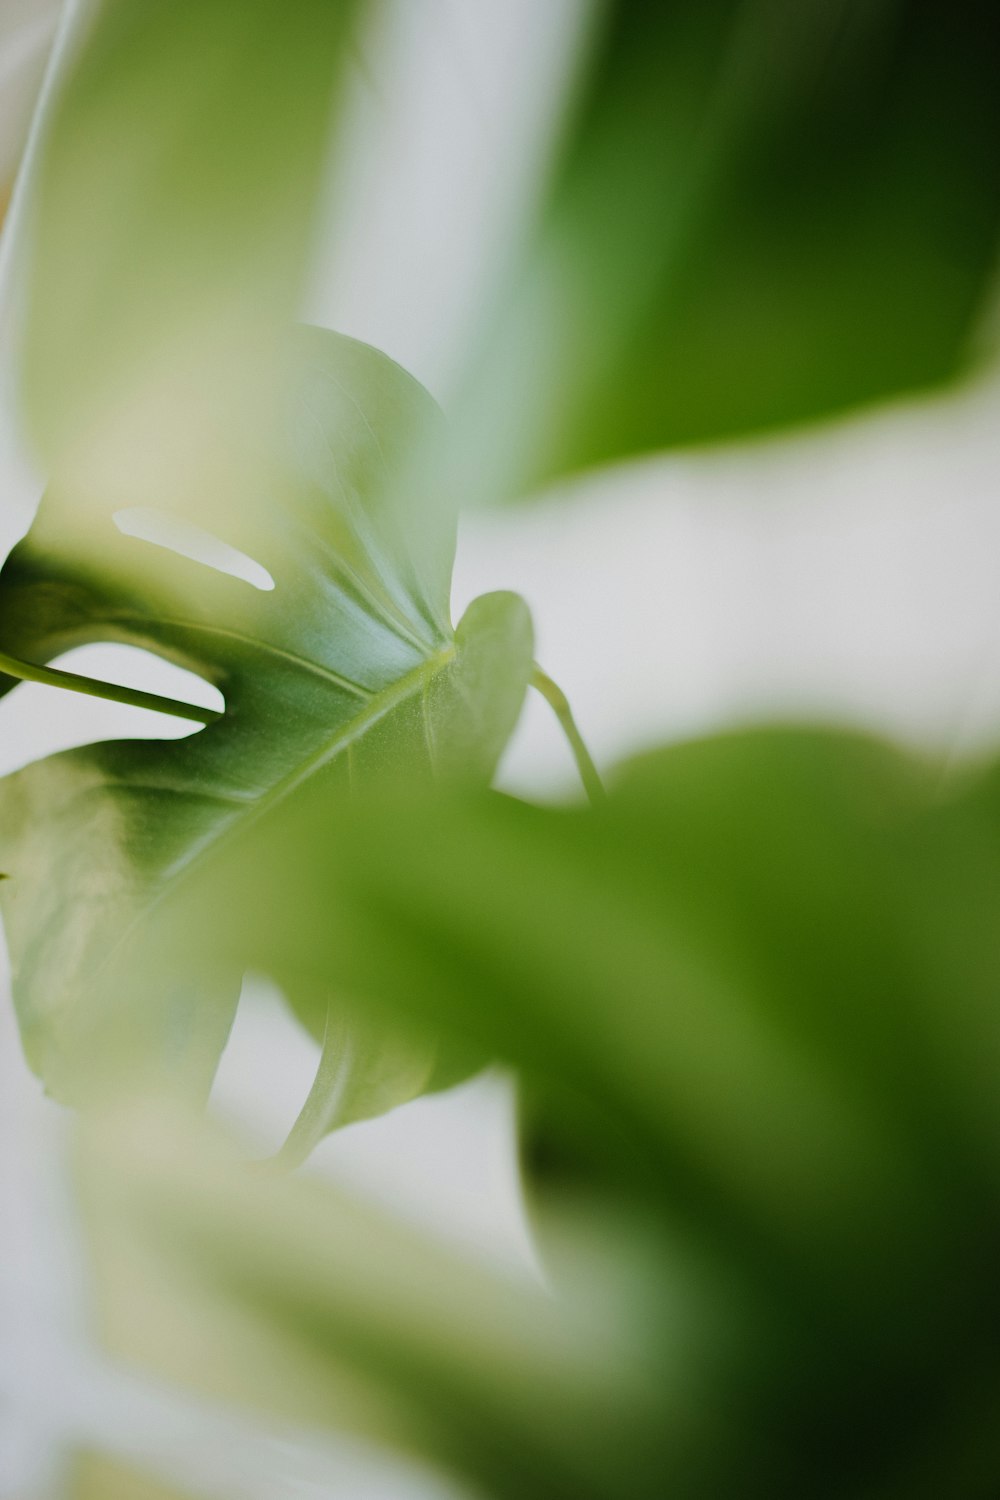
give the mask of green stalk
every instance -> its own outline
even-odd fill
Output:
[[[562,690],[536,663],[533,668],[531,684],[550,705],[570,746],[583,786],[592,806],[598,806],[606,800],[606,793],[601,778],[573,716],[568,700]]]
[[[14,678],[72,691],[81,694],[151,710],[207,725],[223,717],[219,711],[180,702],[160,695],[130,688],[58,669],[25,662],[0,651],[0,672]]]

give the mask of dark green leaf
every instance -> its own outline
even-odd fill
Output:
[[[389,1015],[446,1029],[517,1066],[530,1086],[529,1157],[544,1211],[574,1202],[618,1249],[657,1225],[662,1286],[707,1283],[661,1351],[708,1384],[719,1450],[742,1494],[909,1494],[925,1459],[946,1494],[988,1495],[965,1475],[1000,1473],[992,1414],[1000,1320],[993,1268],[1000,1249],[996,1014],[1000,985],[1000,776],[995,772],[945,785],[935,768],[864,738],[800,731],[734,735],[656,754],[630,768],[598,811],[536,809],[496,797],[420,797],[404,789],[355,806],[335,845],[309,836],[322,818],[324,786],[317,780],[222,855],[210,878],[229,893],[222,921],[201,922],[196,904],[175,911],[179,932],[210,958],[232,943],[281,980],[301,985],[307,967]],[[582,1256],[573,1239],[550,1253],[559,1276]],[[255,872],[263,863],[276,879],[264,901]],[[747,1430],[771,1457],[747,1460]]]
[[[992,287],[1000,227],[1000,93],[995,86],[999,20],[989,0],[698,0],[656,5],[644,0],[605,0],[549,190],[526,250],[501,292],[473,374],[464,382],[458,490],[508,498],[572,470],[678,444],[700,443],[817,418],[951,380],[970,366],[970,339]]]

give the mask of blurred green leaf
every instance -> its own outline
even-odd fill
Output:
[[[58,0],[9,0],[0,13],[0,66],[4,79],[3,97],[0,101],[0,224],[3,221],[28,138],[32,116],[37,104],[42,82],[63,7]]]
[[[366,1007],[339,994],[327,1002],[320,1057],[312,1087],[275,1162],[290,1169],[303,1163],[323,1137],[345,1124],[377,1116],[425,1092],[449,1088],[479,1069],[485,1060],[479,1048],[446,1043],[424,1029],[380,1023],[365,1013]],[[303,992],[296,988],[293,998],[298,999],[307,1024],[316,1030],[315,1003],[302,1005]]]
[[[0,572],[0,643],[12,656],[38,662],[89,640],[117,641],[148,648],[204,676],[225,694],[226,714],[187,740],[103,743],[51,756],[0,783],[0,865],[6,873],[3,908],[22,1030],[30,1060],[56,1095],[74,1100],[138,1047],[152,1048],[158,1066],[192,1071],[196,1088],[206,1089],[228,1031],[243,965],[239,958],[218,975],[203,973],[181,938],[155,984],[144,960],[148,920],[168,889],[182,882],[209,850],[317,773],[345,799],[357,785],[402,764],[410,774],[487,782],[518,715],[531,669],[531,624],[524,604],[512,594],[477,599],[454,632],[447,611],[455,522],[444,514],[414,513],[398,492],[407,453],[438,421],[432,401],[398,366],[365,346],[318,330],[302,330],[289,442],[280,464],[269,462],[270,511],[178,510],[171,520],[226,522],[223,539],[268,569],[275,586],[270,592],[172,550],[116,529],[110,505],[100,518],[76,510],[75,491],[55,490],[45,498],[35,527]],[[421,1053],[418,1067],[383,1069],[376,1039],[361,1023],[351,1084],[337,1117],[382,1098],[391,1079],[407,1098],[434,1064],[434,1054]],[[336,838],[334,803],[327,802],[322,837]],[[366,1065],[382,1080],[363,1088]],[[263,886],[271,884],[266,865],[256,867]]]
[[[144,1473],[105,1454],[89,1450],[78,1453],[73,1459],[67,1491],[67,1500],[194,1500],[190,1495],[182,1496],[179,1491]]]
[[[456,490],[507,499],[573,470],[675,445],[701,443],[818,418],[952,380],[970,366],[970,340],[992,290],[1000,230],[1000,91],[996,89],[997,13],[988,0],[702,0],[656,5],[643,0],[608,0],[598,7],[593,40],[537,221],[497,298],[459,402]]]
[[[474,1482],[473,1493],[538,1500],[592,1500],[613,1495],[660,1496],[665,1473],[682,1471],[684,1441],[701,1427],[700,1473],[717,1474],[701,1413],[676,1374],[668,1387],[647,1357],[649,1308],[593,1287],[564,1284],[558,1298],[527,1279],[497,1272],[402,1225],[341,1191],[308,1179],[249,1171],[231,1149],[146,1099],[89,1119],[78,1179],[95,1275],[97,1327],[115,1357],[216,1398],[242,1402],[287,1421],[362,1434],[427,1458]]]
[[[869,740],[821,732],[761,731],[658,752],[623,772],[604,809],[538,809],[493,796],[421,796],[401,787],[355,805],[331,842],[311,834],[324,820],[321,778],[263,818],[203,872],[228,899],[205,921],[193,886],[173,915],[188,944],[213,960],[231,946],[308,996],[307,970],[393,1015],[452,1032],[518,1067],[530,1093],[528,1157],[544,1210],[579,1211],[623,1244],[652,1231],[664,1287],[677,1286],[678,1264],[716,1290],[693,1300],[680,1361],[714,1411],[716,1458],[754,1476],[739,1493],[911,1495],[922,1463],[937,1476],[939,1495],[989,1495],[1000,1470],[994,1415],[1000,1311],[993,1268],[1000,1248],[997,998],[1000,993],[1000,776],[995,770],[946,785],[935,767]],[[553,1243],[552,1270],[559,1277],[584,1254],[574,1236]],[[751,1464],[742,1447],[749,1430],[762,1447]]]
[[[33,188],[33,235],[23,366],[23,399],[32,435],[48,467],[73,476],[79,505],[177,502],[220,487],[246,504],[254,490],[253,439],[269,422],[281,384],[280,348],[299,307],[322,177],[335,117],[339,78],[360,0],[211,0],[101,0],[47,128],[39,177]]]

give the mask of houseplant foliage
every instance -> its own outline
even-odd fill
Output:
[[[1000,112],[993,76],[998,22],[989,0],[963,0],[945,10],[927,0],[872,5],[863,0],[725,0],[661,5],[617,0],[594,7],[592,40],[542,206],[484,321],[456,412],[456,481],[462,493],[504,500],[579,468],[679,444],[703,443],[818,418],[952,379],[968,369],[977,352],[969,343],[992,280],[1000,206],[995,168]]]
[[[560,1495],[989,1494],[996,1478],[997,1216],[995,1012],[999,958],[995,917],[1000,825],[995,766],[942,790],[935,768],[871,740],[835,733],[763,730],[661,751],[621,770],[602,810],[532,808],[506,798],[402,791],[356,806],[335,843],[317,833],[316,787],[283,806],[263,845],[287,897],[265,915],[245,860],[234,857],[227,910],[234,933],[186,914],[182,928],[196,945],[259,940],[254,961],[285,978],[305,965],[321,899],[334,912],[321,969],[351,990],[460,1034],[515,1067],[522,1081],[527,1184],[554,1299],[461,1266],[315,1184],[248,1185],[206,1140],[178,1146],[169,1121],[149,1110],[134,1137],[112,1118],[91,1148],[84,1185],[103,1243],[105,1317],[114,1348],[219,1394],[386,1431],[445,1460],[497,1494]],[[204,1279],[182,1337],[165,1287],[196,1264]],[[219,1357],[226,1340],[259,1351],[251,1365]],[[229,1285],[235,1305],[212,1306],[217,1286]],[[372,1381],[388,1407],[370,1409]]]
[[[24,675],[47,678],[43,663],[74,644],[106,639],[149,648],[200,673],[224,692],[228,711],[208,732],[182,744],[101,746],[41,763],[8,782],[3,809],[8,933],[27,1052],[53,1092],[70,1100],[106,1086],[108,1069],[168,1063],[195,1092],[206,1092],[232,1017],[240,970],[214,977],[211,992],[179,963],[154,1001],[143,965],[144,926],[164,891],[199,853],[270,796],[335,760],[347,781],[397,754],[446,774],[488,778],[515,720],[531,666],[530,622],[522,605],[502,596],[476,604],[455,636],[448,611],[455,519],[445,505],[406,510],[396,479],[432,447],[437,411],[417,383],[382,355],[318,329],[289,335],[297,284],[303,271],[336,62],[350,17],[325,4],[287,24],[275,8],[221,5],[202,23],[199,6],[153,7],[147,25],[130,7],[103,7],[52,127],[35,213],[40,246],[25,363],[28,405],[54,477],[30,537],[9,558],[1,584],[7,691]],[[266,592],[171,551],[206,532],[268,569]],[[136,92],[150,117],[149,131],[120,151],[110,140]],[[192,114],[227,127],[189,179]],[[126,260],[129,269],[108,328],[106,278]],[[200,93],[175,100],[173,77],[185,59]],[[93,242],[68,254],[63,227],[80,221]],[[167,529],[165,546],[145,539],[150,519]],[[165,416],[195,436],[178,448]],[[153,165],[138,207],[133,203],[137,174]],[[75,399],[63,372],[87,368]],[[34,371],[52,364],[60,378],[35,385]],[[280,139],[259,150],[271,116]]]
[[[32,185],[35,246],[22,365],[25,415],[52,480],[33,527],[0,572],[0,691],[25,678],[150,704],[151,698],[46,665],[71,646],[100,639],[144,647],[200,674],[224,695],[221,714],[161,703],[205,726],[186,740],[87,746],[30,766],[0,785],[0,889],[25,1049],[50,1090],[82,1107],[80,1183],[103,1339],[119,1355],[205,1393],[415,1450],[494,1496],[989,1496],[997,1490],[995,1035],[1000,807],[995,767],[949,777],[887,745],[831,731],[763,730],[665,749],[611,774],[606,800],[558,691],[534,665],[530,617],[516,595],[486,595],[453,628],[448,603],[457,503],[509,498],[588,464],[810,419],[947,380],[968,367],[994,261],[1000,213],[994,15],[985,3],[609,3],[595,7],[576,89],[539,203],[468,347],[468,377],[447,424],[413,379],[379,352],[324,330],[294,328],[323,161],[360,4],[108,0],[88,13]],[[518,1078],[525,1183],[548,1286],[530,1288],[468,1264],[328,1189],[246,1165],[199,1117],[247,967],[271,976],[324,1047],[319,1076],[284,1159],[298,1161],[321,1134],[500,1059]],[[546,693],[570,730],[593,806],[535,807],[487,789],[531,681]],[[204,566],[207,544],[255,568],[238,576]]]
[[[108,1068],[172,1060],[195,1091],[207,1091],[238,995],[241,967],[221,971],[211,986],[185,963],[183,942],[157,988],[144,954],[158,905],[209,849],[310,776],[332,777],[349,790],[396,758],[412,772],[488,779],[516,719],[531,670],[531,630],[526,608],[512,595],[477,600],[455,633],[447,616],[454,519],[421,517],[418,536],[386,487],[397,452],[437,416],[429,397],[395,365],[363,346],[318,330],[304,330],[295,341],[300,368],[288,458],[270,468],[271,506],[229,521],[226,538],[266,566],[275,588],[266,591],[115,527],[113,515],[88,509],[80,526],[72,499],[50,492],[28,539],[10,556],[1,581],[4,640],[16,661],[40,662],[86,640],[112,640],[150,648],[202,674],[225,694],[226,711],[199,734],[180,741],[105,744],[57,755],[7,780],[0,816],[8,865],[6,921],[28,1054],[54,1092],[71,1100],[106,1082]]]

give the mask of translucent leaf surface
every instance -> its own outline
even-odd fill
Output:
[[[319,190],[336,111],[343,58],[358,5],[352,0],[305,0],[290,7],[276,0],[155,0],[101,0],[93,9],[75,62],[46,127],[38,178],[32,185],[32,239],[21,392],[31,432],[47,469],[73,474],[77,505],[188,503],[212,489],[257,499],[252,444],[276,410],[284,373],[279,356],[287,328],[298,313]]]
[[[356,805],[334,845],[309,836],[322,817],[323,787],[317,781],[254,831],[286,895],[263,912],[239,853],[212,875],[230,892],[221,923],[178,908],[178,930],[208,957],[246,944],[280,978],[316,961],[325,977],[393,1013],[454,1034],[517,1067],[527,1089],[526,1152],[554,1283],[596,1258],[598,1286],[646,1301],[647,1330],[662,1361],[659,1482],[675,1494],[989,1494],[1000,1470],[993,1412],[1000,1313],[993,1270],[1000,1247],[1000,1194],[997,1188],[1000,799],[996,769],[943,782],[938,769],[871,740],[812,731],[737,734],[657,753],[625,770],[599,810],[537,809],[491,795],[420,797],[402,789]],[[680,1370],[712,1437],[669,1414],[670,1372]],[[648,1476],[607,1488],[609,1495],[657,1493]]]

